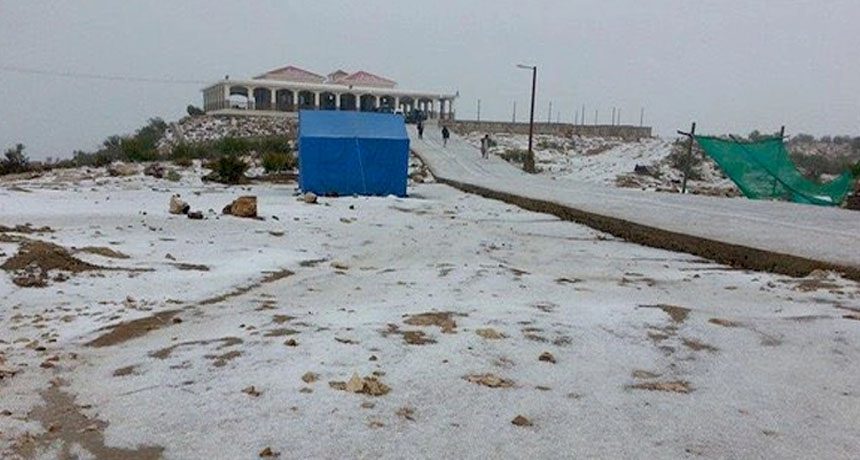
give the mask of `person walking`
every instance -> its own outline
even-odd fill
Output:
[[[489,149],[490,145],[490,139],[488,134],[484,134],[486,135],[481,139],[481,155],[484,159],[488,158]]]
[[[424,126],[423,121],[419,119],[417,123],[417,127],[418,135],[419,139],[423,139]]]
[[[450,136],[450,133],[447,126],[443,126],[442,130],[443,146],[443,147],[447,147],[447,143]]]

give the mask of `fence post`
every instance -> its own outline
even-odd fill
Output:
[[[687,186],[688,176],[689,176],[692,157],[692,151],[694,140],[696,125],[693,121],[691,128],[689,136],[689,140],[688,149],[686,157],[684,164],[684,172],[682,185],[682,189],[681,193],[686,194],[687,190]]]

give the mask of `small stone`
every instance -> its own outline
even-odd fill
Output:
[[[241,196],[232,202],[230,213],[231,215],[239,217],[252,218],[257,217],[257,196]]]
[[[316,374],[312,372],[307,372],[300,378],[306,383],[312,383],[317,381],[319,376]]]
[[[375,403],[369,401],[365,401],[359,406],[362,408],[367,409],[371,409],[375,407]]]
[[[303,201],[307,204],[313,204],[317,203],[318,199],[317,195],[312,192],[307,192],[303,197]]]
[[[260,459],[261,458],[272,458],[279,457],[280,453],[273,450],[269,447],[264,448],[259,454]]]
[[[521,415],[517,415],[511,422],[513,424],[517,426],[532,426],[533,424],[532,422],[525,417]]]
[[[187,214],[188,218],[190,219],[197,220],[201,220],[203,219],[203,215],[202,211],[192,211]]]
[[[369,359],[369,361],[377,361],[378,359],[376,355],[371,355]]]
[[[294,339],[289,339],[283,343],[286,344],[284,345],[291,347],[296,347],[298,344],[296,340]]]
[[[169,204],[169,214],[186,214],[190,211],[190,206],[185,201],[181,200],[179,194],[174,194],[171,198]]]
[[[552,354],[548,352],[543,352],[539,357],[539,361],[548,362],[555,364],[556,363],[556,359],[555,358]]]
[[[256,387],[252,385],[243,389],[242,392],[247,394],[253,397],[257,397],[261,396],[262,393],[255,388]]]

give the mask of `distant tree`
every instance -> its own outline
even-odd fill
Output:
[[[206,113],[201,109],[193,105],[188,105],[187,108],[187,112],[189,116],[194,117],[203,115]]]
[[[799,143],[811,143],[815,141],[815,137],[811,135],[802,133],[799,133],[792,138],[792,141]]]
[[[10,174],[24,172],[28,171],[30,167],[30,163],[28,158],[24,153],[25,146],[19,142],[14,148],[7,149],[4,156],[5,157],[0,164],[0,174]]]
[[[819,140],[823,143],[831,143],[832,141],[832,140],[831,136],[822,136]]]

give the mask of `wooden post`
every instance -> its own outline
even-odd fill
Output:
[[[690,170],[692,155],[692,151],[694,140],[696,125],[693,121],[689,135],[689,140],[688,149],[684,165],[684,172],[682,184],[682,189],[681,193],[686,195],[687,189],[687,183]]]

